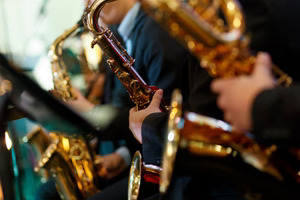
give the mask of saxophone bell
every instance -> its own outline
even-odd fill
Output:
[[[128,183],[128,200],[136,200],[141,199],[149,193],[150,194],[158,193],[159,185],[160,173],[162,169],[160,167],[153,165],[145,165],[142,161],[142,157],[140,152],[136,151],[133,158],[130,170],[129,178]]]
[[[76,95],[72,92],[71,88],[71,80],[69,74],[68,76],[67,68],[62,58],[62,48],[65,40],[71,35],[79,28],[83,26],[82,20],[79,20],[73,27],[65,31],[65,33],[60,36],[54,41],[50,47],[50,50],[48,54],[49,57],[51,62],[51,67],[54,86],[54,90],[57,96],[61,98],[61,99],[65,101],[69,100],[76,99]]]
[[[82,21],[85,27],[94,34],[99,34],[103,31],[103,27],[99,25],[98,21],[100,16],[100,13],[103,8],[106,4],[117,0],[96,0],[91,4],[86,7],[83,14]]]
[[[275,145],[264,146],[256,142],[254,136],[250,133],[233,131],[231,125],[223,121],[194,113],[188,111],[181,117],[181,95],[179,91],[175,90],[172,97],[172,107],[169,114],[168,131],[166,135],[163,153],[162,171],[160,178],[160,193],[166,193],[169,187],[174,171],[179,172],[186,172],[187,167],[192,172],[198,173],[202,170],[220,174],[225,177],[227,173],[230,179],[245,175],[245,178],[254,179],[251,177],[247,176],[247,170],[254,170],[260,178],[256,179],[259,181],[262,176],[265,181],[269,180],[283,182],[283,181],[294,184],[299,184],[299,175],[296,173],[300,170],[299,165],[292,165],[288,164],[298,162],[298,158],[291,153],[287,156],[294,159],[290,160],[278,156],[281,149]]]

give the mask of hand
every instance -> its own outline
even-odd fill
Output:
[[[93,109],[95,105],[93,104],[89,101],[82,95],[80,91],[74,88],[72,88],[72,91],[76,97],[76,99],[74,100],[70,100],[65,102],[66,104],[75,109],[81,112],[85,112],[89,111]]]
[[[98,175],[102,177],[107,179],[111,179],[117,176],[122,173],[125,169],[126,168],[126,164],[123,158],[120,154],[116,153],[112,153],[104,156],[100,156],[99,161],[97,164],[100,166],[98,171]]]
[[[160,108],[160,104],[163,96],[163,91],[160,89],[155,92],[155,93],[150,104],[147,108],[140,111],[137,111],[137,108],[135,107],[130,110],[129,119],[129,127],[131,131],[137,140],[141,143],[142,143],[142,133],[141,135],[142,124],[145,118],[152,113],[161,112]]]
[[[87,99],[91,102],[99,105],[100,99],[103,95],[104,91],[105,80],[106,78],[105,74],[99,73],[96,74],[93,74],[89,76],[86,76],[86,82],[88,86],[87,89],[89,92]]]
[[[255,98],[262,90],[274,87],[275,82],[271,73],[271,69],[272,65],[271,59],[268,54],[264,53],[259,53],[252,74],[248,76],[242,76],[234,78],[226,79],[222,79],[213,81],[211,87],[213,91],[219,94],[217,101],[217,105],[224,111],[224,119],[232,124],[234,128],[240,131],[247,131],[251,130],[252,125],[251,116],[252,105]]]

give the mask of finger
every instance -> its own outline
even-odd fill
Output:
[[[271,73],[272,65],[272,61],[270,55],[266,53],[260,52],[257,57],[255,65],[254,72],[255,73],[263,71],[266,73]]]
[[[149,106],[150,107],[158,108],[160,105],[163,95],[163,90],[160,89],[156,91]]]
[[[222,84],[223,80],[214,80],[213,82],[212,80],[211,86],[211,90],[216,93],[218,93],[221,89]]]
[[[259,52],[257,56],[256,64],[261,65],[259,64],[265,65],[269,67],[271,67],[272,61],[272,60],[269,54],[265,52]]]

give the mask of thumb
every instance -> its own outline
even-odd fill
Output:
[[[163,95],[163,91],[164,90],[160,89],[156,91],[149,106],[149,107],[158,108],[159,108]]]
[[[215,93],[220,93],[220,91],[222,91],[228,81],[228,79],[216,79],[212,81],[211,86],[211,90]]]
[[[271,74],[272,64],[272,62],[270,56],[266,53],[262,53],[262,52],[258,54],[257,59],[255,64],[254,73],[254,74],[261,73]]]

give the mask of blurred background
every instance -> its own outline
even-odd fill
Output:
[[[45,74],[43,70],[41,72],[40,68],[47,70],[49,64],[47,55],[50,46],[53,41],[67,29],[73,26],[80,18],[84,9],[84,1],[76,0],[0,0],[0,52],[4,53],[15,63],[22,68],[28,70],[34,70],[39,71],[34,75],[43,87],[48,87],[47,80],[43,82]]]
[[[53,87],[50,61],[48,57],[49,48],[53,41],[67,29],[71,28],[80,18],[84,9],[84,1],[76,0],[0,0],[0,52],[5,55],[9,59],[37,82],[43,89],[48,90]],[[37,163],[35,152],[31,145],[29,145],[24,137],[38,127],[36,123],[27,118],[7,122],[7,130],[1,138],[1,153],[0,170],[6,166],[11,166],[10,174],[5,177],[10,178],[13,187],[9,187],[2,184],[5,181],[0,179],[0,200],[4,199],[3,194],[3,190],[12,190],[5,199],[14,200],[33,200],[36,193],[41,184],[47,181],[43,176],[34,172],[34,167]]]

